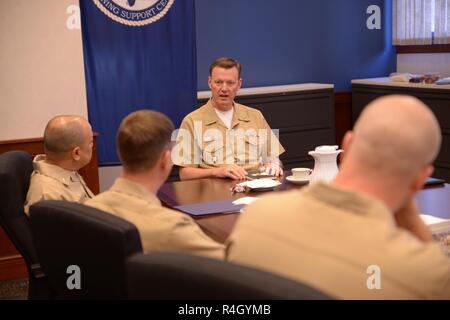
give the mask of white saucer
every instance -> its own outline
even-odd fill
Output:
[[[249,188],[249,189],[257,191],[266,191],[271,190],[277,186],[281,185],[281,183],[275,180],[273,180],[269,178],[265,178],[263,179],[257,179],[249,181],[245,181],[245,182],[238,184]]]
[[[287,175],[286,180],[294,184],[298,184],[301,185],[309,183],[309,177],[308,177],[304,179],[295,179],[293,175],[289,176],[288,177]]]

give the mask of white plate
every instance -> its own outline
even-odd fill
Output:
[[[273,180],[269,178],[266,178],[262,179],[257,179],[249,181],[246,181],[239,184],[241,186],[247,187],[252,190],[259,191],[265,191],[270,190],[281,184],[281,183],[275,180]]]
[[[288,177],[287,175],[286,180],[294,184],[297,184],[301,185],[309,183],[309,177],[305,179],[295,179],[293,175],[289,176]]]

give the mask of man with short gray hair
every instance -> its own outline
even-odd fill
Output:
[[[72,115],[63,115],[52,118],[48,123],[45,129],[44,136],[44,154],[37,155],[33,161],[34,170],[31,176],[29,189],[24,207],[26,213],[29,214],[29,207],[36,202],[43,200],[63,200],[82,203],[88,199],[93,197],[93,194],[81,176],[77,171],[87,165],[90,161],[92,156],[93,140],[93,134],[92,129],[87,120],[80,116]]]

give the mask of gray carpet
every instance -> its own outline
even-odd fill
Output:
[[[26,300],[28,291],[28,279],[20,279],[16,280],[0,281],[0,300]]]

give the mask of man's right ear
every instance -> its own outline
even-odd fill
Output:
[[[342,148],[344,151],[347,150],[351,143],[353,138],[353,132],[350,130],[345,133],[345,134],[342,141]]]
[[[209,89],[212,89],[211,84],[211,82],[212,80],[210,75],[208,78],[208,85]]]
[[[351,130],[347,131],[343,138],[342,142],[342,146],[341,146],[344,151],[344,152],[340,154],[340,162],[342,163],[344,160],[346,156],[346,152],[352,142],[353,136],[353,134]]]
[[[168,169],[166,168],[172,168],[173,164],[171,157],[171,150],[169,149],[165,151],[164,151],[163,155],[162,153],[160,164],[161,162],[161,169],[166,170]]]
[[[78,147],[73,148],[71,152],[72,159],[76,161],[79,161],[81,157],[80,154],[80,147],[76,146]]]

